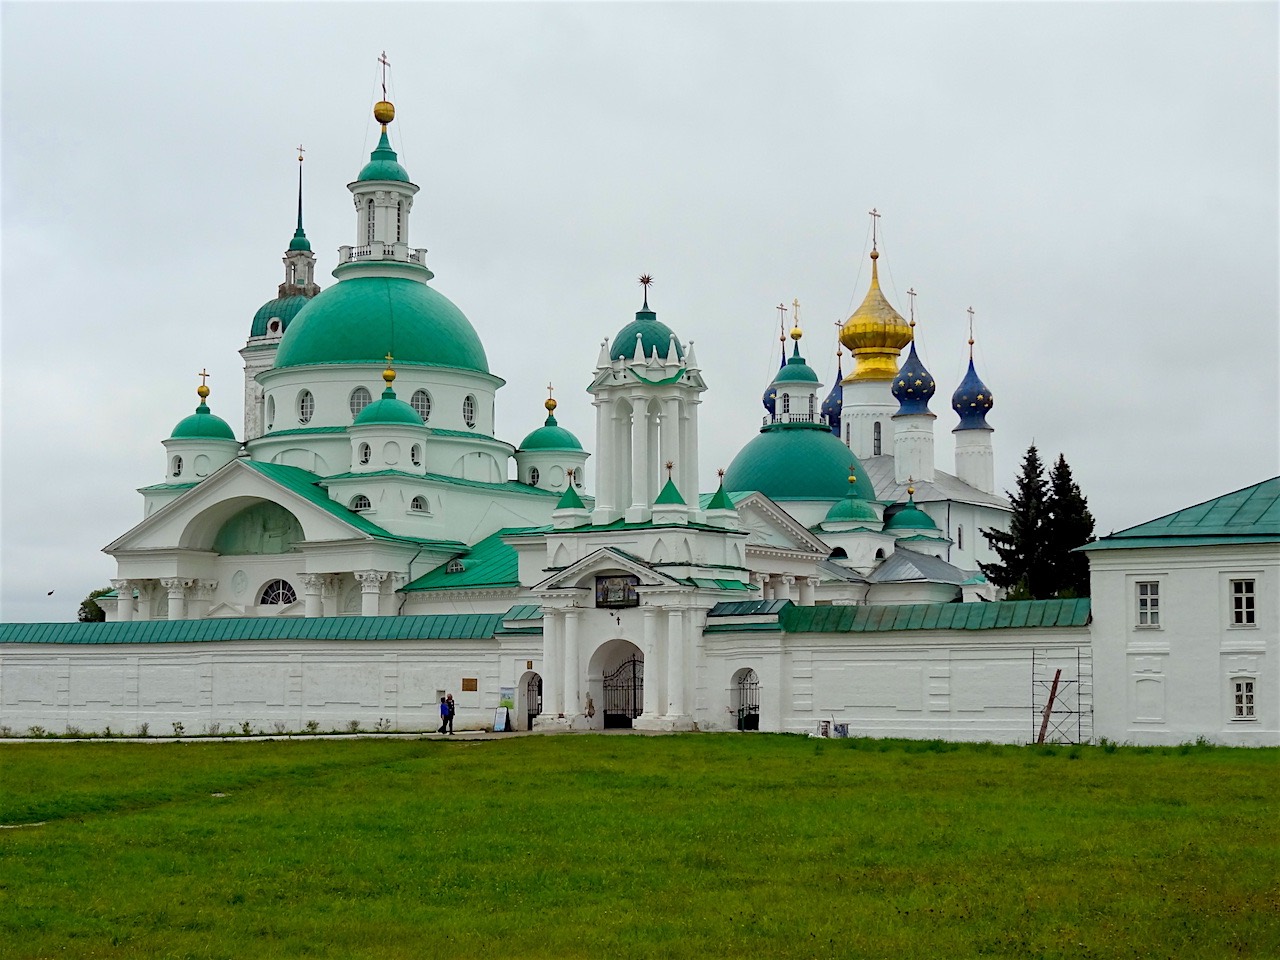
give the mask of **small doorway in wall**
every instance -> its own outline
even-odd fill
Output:
[[[523,729],[533,731],[535,720],[542,712],[542,677],[534,671],[528,671],[523,675],[517,688],[517,700],[515,714],[516,722],[522,725]]]
[[[759,730],[760,710],[760,684],[758,676],[752,668],[742,668],[733,675],[732,708],[736,716],[737,729],[741,731],[752,731]]]
[[[636,717],[640,716],[643,710],[643,685],[644,681],[643,658],[634,654],[612,671],[604,674],[603,681],[604,728],[631,728]]]

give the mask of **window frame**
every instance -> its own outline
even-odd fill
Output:
[[[184,466],[184,462],[181,455],[173,455],[171,462],[171,473],[175,478],[181,476]]]
[[[286,606],[297,602],[297,591],[288,581],[282,578],[276,578],[264,584],[258,594],[258,606]],[[275,599],[267,599],[270,594]]]
[[[462,409],[463,421],[468,428],[475,428],[477,421],[476,399],[473,395],[469,394],[463,399]]]
[[[1231,677],[1231,722],[1256,722],[1258,718],[1256,701],[1257,677],[1243,675]]]
[[[296,407],[297,416],[299,423],[304,425],[309,423],[313,418],[315,410],[315,398],[313,393],[307,389],[303,389],[298,395]]]
[[[410,402],[411,407],[418,413],[424,423],[430,422],[429,421],[433,406],[433,402],[430,392],[424,389],[419,388],[411,395]]]
[[[349,504],[349,509],[353,512],[364,512],[372,509],[372,504],[371,500],[367,495],[360,493],[352,497]]]
[[[354,388],[350,393],[348,399],[348,407],[353,420],[368,406],[373,402],[371,393],[366,386],[361,385]]]
[[[1162,628],[1160,598],[1160,580],[1134,580],[1135,615],[1135,627],[1139,629],[1158,629]]]
[[[362,442],[357,445],[357,460],[360,465],[368,465],[371,461],[371,456],[372,452],[370,443]]]
[[[528,484],[531,486],[537,487],[541,476],[539,470],[536,466],[530,468]]]
[[[1228,582],[1228,594],[1231,608],[1229,626],[1248,629],[1257,627],[1257,595],[1255,578],[1230,578]],[[1247,586],[1247,590],[1239,589]]]
[[[873,422],[873,456],[878,456],[882,455],[882,449],[883,445],[882,438],[882,425],[880,421]]]

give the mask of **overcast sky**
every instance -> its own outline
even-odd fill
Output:
[[[760,395],[777,363],[777,303],[800,299],[806,355],[829,386],[834,372],[835,324],[857,306],[868,284],[869,208],[880,209],[882,286],[905,316],[908,287],[918,290],[918,349],[936,381],[938,467],[953,470],[950,399],[966,365],[966,307],[975,308],[978,370],[993,391],[997,487],[1010,488],[1027,445],[1068,457],[1104,534],[1277,474],[1277,4],[363,4],[5,4],[1,7],[3,232],[2,497],[3,620],[70,620],[81,598],[115,574],[101,548],[142,518],[139,487],[164,480],[163,440],[196,403],[197,370],[211,370],[211,407],[242,433],[242,348],[255,310],[274,295],[295,212],[296,143],[306,144],[306,227],[326,287],[339,245],[355,241],[348,183],[374,147],[378,52],[392,61],[393,143],[419,186],[410,241],[429,248],[435,286],[468,314],[506,386],[498,394],[498,436],[515,444],[541,421],[546,382],[557,385],[560,421],[594,450],[594,415],[585,391],[602,337],[614,335],[639,308],[638,274],[654,274],[651,304],[681,338],[694,340],[709,388],[701,413],[702,488],[759,429]]]

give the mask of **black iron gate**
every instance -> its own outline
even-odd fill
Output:
[[[526,687],[527,730],[532,731],[534,727],[534,720],[542,712],[542,679],[540,675],[534,674],[528,679]]]
[[[760,683],[757,674],[753,671],[748,669],[739,676],[737,683],[737,726],[740,731],[753,730],[759,730],[759,709]]]
[[[643,706],[643,660],[634,656],[611,673],[604,676],[604,728],[630,728],[634,719],[642,714]]]

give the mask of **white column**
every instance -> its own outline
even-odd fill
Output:
[[[336,616],[340,614],[338,607],[340,594],[341,578],[337,575],[325,575],[322,587],[322,616]]]
[[[126,622],[133,620],[134,605],[133,592],[134,586],[131,580],[112,580],[111,584],[118,594],[118,598],[116,606],[116,620]]]
[[[817,578],[804,578],[799,581],[799,605],[804,606],[813,606],[814,600],[814,587],[818,582]]]
[[[649,500],[650,476],[652,470],[649,458],[649,418],[647,414],[647,401],[641,396],[632,399],[633,408],[631,430],[632,449],[631,466],[631,504],[628,509],[626,519],[630,522],[642,522],[649,518],[651,500]]]
[[[186,581],[181,578],[164,578],[159,582],[167,590],[168,596],[167,618],[171,621],[184,619],[185,611],[185,591]]]
[[[651,505],[656,498],[666,477],[664,461],[660,459],[659,438],[659,422],[661,413],[647,416],[647,439],[646,448],[649,465],[648,484],[646,499],[647,504]]]
[[[659,647],[659,641],[657,629],[657,618],[661,608],[654,606],[645,606],[643,610],[644,670],[644,694],[643,713],[647,718],[652,719],[664,713],[661,697],[662,656]]]
[[[774,578],[777,583],[775,590],[775,599],[784,600],[792,600],[791,589],[796,579],[794,576],[781,575]]]
[[[595,509],[597,513],[610,513],[614,509],[616,498],[616,466],[614,455],[615,438],[611,403],[605,400],[595,400],[597,417],[596,430],[596,452],[597,460],[595,465],[596,481],[594,485],[596,490],[596,500]]]
[[[303,574],[300,579],[304,589],[304,616],[310,618],[323,616],[323,606],[322,593],[325,577],[319,574]]]
[[[681,717],[686,714],[685,703],[685,673],[684,669],[685,647],[683,632],[683,610],[674,608],[668,610],[667,648],[667,662],[668,716]]]
[[[766,574],[757,574],[757,579],[761,587],[762,594],[761,599],[766,600],[771,600],[775,599],[775,595],[774,576]]]
[[[675,466],[672,477],[686,503],[690,503],[689,493],[684,486],[684,454],[680,442],[679,398],[671,397],[662,401],[662,409],[660,443],[660,455],[663,466],[659,485],[666,483],[665,462],[673,462]]]
[[[200,619],[206,617],[210,608],[212,600],[218,585],[218,581],[199,579],[193,581],[192,596],[188,603],[187,616],[191,619]]]
[[[684,404],[685,413],[681,420],[681,435],[683,451],[683,465],[681,473],[684,479],[681,491],[690,507],[691,511],[699,511],[699,471],[697,413],[698,400],[691,400]],[[700,511],[696,516],[691,513],[690,520],[703,521]]]
[[[562,640],[563,615],[561,611],[544,608],[543,623],[543,660],[542,669],[544,713],[555,717],[564,715],[563,674],[560,655]]]
[[[362,595],[361,600],[361,615],[366,617],[379,615],[381,584],[388,574],[384,571],[366,570],[356,572],[355,576],[361,586]]]
[[[570,608],[564,612],[564,681],[565,713],[575,716],[581,712],[585,706],[581,691],[579,643],[578,633],[579,621],[579,610]]]

